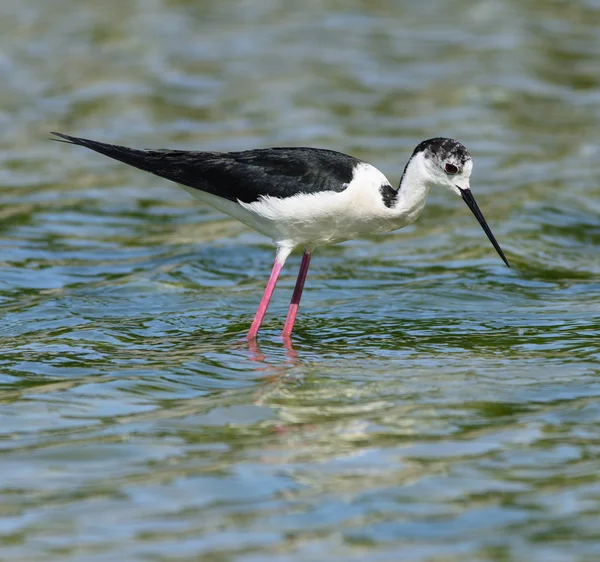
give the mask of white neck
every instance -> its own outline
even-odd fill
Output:
[[[396,203],[391,210],[396,214],[405,218],[405,224],[409,224],[413,222],[417,219],[424,207],[427,196],[430,188],[433,184],[428,179],[429,175],[425,165],[424,158],[422,153],[417,153],[409,162],[405,170],[399,185],[398,195]]]

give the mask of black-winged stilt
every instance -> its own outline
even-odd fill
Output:
[[[509,268],[509,263],[487,224],[471,192],[469,181],[472,169],[472,159],[465,147],[454,139],[436,138],[423,141],[415,149],[406,166],[398,187],[394,189],[384,175],[372,165],[345,154],[325,149],[298,147],[257,149],[238,152],[204,152],[173,150],[139,150],[56,133],[52,133],[64,142],[82,146],[127,164],[178,183],[194,196],[273,239],[277,248],[275,262],[266,288],[248,334],[249,341],[256,338],[281,270],[287,258],[295,247],[301,246],[305,249],[282,335],[288,339],[292,332],[313,248],[319,245],[342,242],[364,234],[390,231],[404,227],[417,219],[423,208],[430,188],[434,185],[444,186],[460,196],[472,211],[499,255]]]

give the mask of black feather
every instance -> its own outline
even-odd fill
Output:
[[[471,156],[465,147],[459,142],[454,139],[439,137],[423,141],[414,149],[413,156],[420,152],[424,152],[427,157],[436,157],[442,161],[452,158],[464,164],[467,160],[471,160]]]
[[[384,203],[386,207],[390,208],[394,207],[397,201],[398,195],[398,191],[393,188],[390,184],[384,184],[379,187],[380,194]]]
[[[331,150],[301,147],[256,149],[238,152],[205,152],[174,150],[140,150],[52,132],[60,141],[85,147],[119,161],[183,185],[234,201],[253,202],[262,196],[289,197],[299,193],[316,193],[325,191],[342,192],[353,178],[354,167],[362,161],[347,155]]]

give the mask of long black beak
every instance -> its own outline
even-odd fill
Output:
[[[462,198],[473,213],[477,219],[490,241],[506,265],[510,268],[510,265],[503,251],[491,231],[477,204],[475,199],[470,189],[464,189],[457,186],[460,191]]]

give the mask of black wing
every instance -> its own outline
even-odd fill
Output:
[[[139,150],[56,133],[52,133],[67,143],[83,146],[119,161],[183,185],[234,201],[253,202],[262,196],[289,197],[299,193],[313,193],[325,191],[342,192],[352,179],[354,169],[361,161],[348,155],[330,150],[302,147],[260,149],[237,152],[204,152],[173,150]]]

